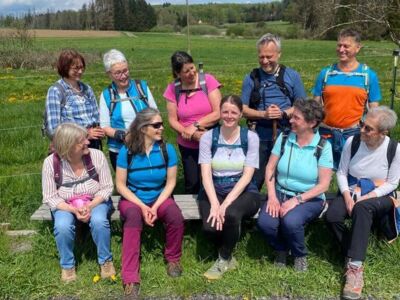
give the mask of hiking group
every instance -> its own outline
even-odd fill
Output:
[[[324,213],[343,254],[346,280],[341,294],[344,299],[360,299],[363,286],[363,264],[372,227],[378,227],[391,242],[398,236],[397,201],[394,196],[400,177],[400,150],[396,141],[388,137],[388,132],[396,126],[397,114],[385,106],[378,106],[381,97],[377,75],[366,65],[358,62],[356,57],[361,48],[360,34],[352,29],[344,29],[339,33],[336,47],[338,62],[323,69],[317,77],[313,91],[314,99],[307,99],[300,75],[294,70],[279,63],[281,52],[280,37],[267,33],[258,40],[256,45],[259,67],[252,70],[243,80],[241,97],[234,95],[221,96],[221,84],[214,76],[203,71],[202,65],[197,69],[191,56],[184,51],[176,51],[171,58],[173,82],[168,85],[163,95],[166,100],[169,126],[175,131],[184,173],[184,186],[186,194],[198,194],[199,209],[205,233],[215,245],[218,255],[217,261],[203,274],[209,280],[221,279],[224,273],[239,266],[232,254],[240,237],[242,220],[259,213],[257,225],[276,254],[275,267],[286,267],[288,254],[294,258],[294,269],[302,273],[308,269],[304,230],[306,225]],[[91,86],[80,82],[86,67],[84,57],[74,50],[63,50],[56,65],[61,79],[48,89],[43,129],[51,140],[51,154],[45,159],[42,174],[43,201],[50,207],[54,222],[54,233],[60,258],[61,278],[66,283],[77,279],[73,249],[77,221],[88,223],[96,247],[102,278],[114,277],[116,273],[113,263],[109,214],[112,208],[113,183],[108,163],[103,153],[101,140],[106,136],[110,161],[115,173],[116,190],[121,196],[119,207],[123,227],[121,275],[126,299],[138,299],[140,290],[140,252],[143,223],[152,227],[159,218],[164,224],[166,237],[164,254],[169,277],[182,276],[181,254],[185,220],[172,195],[177,179],[179,157],[173,145],[163,141],[164,122],[147,82],[130,78],[128,61],[120,51],[112,49],[103,56],[105,70],[112,83],[101,92],[99,108]],[[338,196],[327,205],[325,194],[335,170],[339,189]],[[264,183],[268,193],[264,204],[260,191]],[[242,116],[248,120],[246,128],[239,125]],[[352,219],[350,228],[345,223],[346,218]]]

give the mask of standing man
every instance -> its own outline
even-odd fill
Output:
[[[347,138],[360,132],[360,122],[367,109],[378,106],[381,96],[377,75],[366,65],[358,62],[356,56],[359,52],[361,48],[361,38],[359,33],[352,29],[345,29],[339,32],[336,50],[339,62],[323,69],[320,73],[313,89],[314,99],[323,103],[326,116],[320,127],[320,135],[329,139],[332,144],[334,163],[335,169],[337,169],[344,144]]]
[[[260,160],[259,168],[254,174],[253,179],[260,190],[265,179],[265,168],[271,152],[274,141],[282,128],[289,125],[288,120],[292,113],[292,105],[295,99],[307,97],[299,74],[292,69],[278,63],[281,55],[281,41],[279,37],[268,32],[260,38],[256,44],[258,52],[258,59],[260,67],[255,69],[249,74],[245,78],[242,85],[242,93],[241,97],[243,104],[243,114],[248,120],[249,127],[258,133],[260,140],[259,156]]]

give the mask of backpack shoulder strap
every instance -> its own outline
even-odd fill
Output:
[[[211,153],[211,157],[213,158],[216,152],[218,147],[218,143],[220,132],[220,126],[217,126],[212,129],[212,136]]]
[[[135,79],[135,82],[136,88],[138,92],[140,99],[144,101],[147,106],[148,107],[149,107],[148,98],[146,93],[147,91],[147,85],[146,88],[146,92],[145,92],[143,87],[142,84],[145,83],[141,80]]]
[[[276,78],[276,82],[282,93],[290,100],[292,106],[294,102],[293,96],[292,98],[291,96],[288,89],[287,88],[284,81],[284,77],[286,68],[286,66],[282,65],[280,65],[277,77]]]
[[[91,157],[90,153],[86,155],[83,155],[82,160],[83,158],[83,162],[90,178],[94,179],[95,181],[99,182],[99,177],[95,167],[94,166]]]
[[[61,159],[57,153],[55,151],[53,154],[53,163],[54,179],[56,184],[57,190],[62,184],[62,164]]]
[[[58,82],[55,82],[53,86],[57,89],[58,89],[61,94],[61,98],[60,105],[62,109],[65,106],[66,102],[66,92],[63,86],[63,85]]]
[[[109,97],[110,95],[110,99],[109,103],[107,99],[105,99],[107,105],[109,109],[109,114],[111,117],[114,111],[117,100],[116,92],[113,88],[112,84],[111,83],[108,87]]]
[[[255,68],[251,71],[250,75],[250,79],[253,81],[253,88],[250,95],[249,103],[249,107],[255,109],[257,108],[257,106],[261,99],[260,93],[259,89],[260,90],[261,83],[260,82],[260,72],[259,68]]]
[[[350,160],[352,159],[358,150],[360,145],[361,140],[360,139],[360,134],[357,134],[353,136],[353,139],[351,143],[351,149]]]
[[[206,82],[205,75],[203,68],[203,64],[201,63],[199,63],[199,84],[200,86],[202,91],[207,95],[208,95],[208,90]]]
[[[128,151],[127,156],[127,168],[128,172],[132,169],[131,166],[132,160],[133,162],[134,154],[130,151]]]
[[[174,89],[175,93],[176,105],[178,106],[180,96],[182,87],[181,80],[178,78],[176,78],[174,82]]]
[[[315,156],[317,160],[318,163],[319,161],[319,160],[322,154],[323,149],[326,143],[326,139],[322,137],[321,137],[317,145],[315,152]]]
[[[285,149],[286,142],[288,138],[288,136],[290,132],[289,130],[286,130],[282,131],[282,138],[281,142],[280,155],[279,159],[281,159],[284,153]]]
[[[167,148],[167,144],[163,142],[160,143],[161,154],[163,158],[165,164],[165,168],[167,172],[169,159]]]
[[[245,156],[247,156],[248,146],[248,128],[244,127],[240,127],[240,131],[241,147]]]
[[[398,142],[397,140],[391,138],[389,142],[387,150],[387,155],[388,167],[389,169],[391,165],[395,156],[397,150]]]

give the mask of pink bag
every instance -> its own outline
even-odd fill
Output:
[[[67,200],[66,202],[76,208],[79,208],[85,206],[90,203],[91,199],[92,201],[92,196],[89,194],[84,194],[80,195],[74,196]]]

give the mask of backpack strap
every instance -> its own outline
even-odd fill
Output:
[[[242,127],[240,127],[240,131],[241,147],[245,156],[247,156],[248,146],[248,128]]]
[[[282,158],[283,154],[284,154],[286,142],[288,138],[288,136],[290,132],[290,130],[284,130],[282,133],[282,138],[281,142],[280,155],[279,159]]]
[[[199,63],[199,84],[202,91],[208,96],[208,88],[206,82],[205,74],[203,68],[203,63]]]
[[[352,159],[358,150],[360,145],[361,140],[360,138],[360,134],[357,134],[353,136],[353,139],[351,143],[351,149],[350,160]]]
[[[58,89],[61,94],[61,98],[60,105],[61,109],[62,107],[63,109],[66,104],[66,92],[63,86],[63,85],[58,82],[56,82],[53,86]]]
[[[390,169],[390,167],[396,154],[398,143],[398,141],[394,139],[390,138],[389,145],[388,143],[387,153],[388,169]]]
[[[165,168],[167,172],[169,159],[166,143],[162,142],[159,142],[158,144],[160,148],[161,155],[163,160],[163,163],[159,165],[150,166],[146,167],[134,168],[131,165],[132,162],[134,157],[134,154],[129,151],[128,154],[127,158],[128,166],[127,170],[128,172],[148,170],[150,169],[154,169]]]
[[[149,107],[148,97],[147,96],[142,86],[142,80],[134,79],[135,83],[136,89],[138,93],[141,100]]]
[[[94,179],[95,181],[99,182],[99,176],[93,164],[90,153],[82,156],[82,159],[87,172],[90,178]]]
[[[322,154],[323,149],[326,143],[326,139],[322,137],[320,137],[320,139],[318,143],[314,154],[317,160],[317,164],[318,163],[320,158]]]
[[[211,157],[213,158],[216,152],[218,147],[218,143],[220,132],[220,126],[218,125],[212,129],[212,136],[211,153]]]
[[[179,100],[182,88],[181,80],[178,78],[176,78],[174,82],[174,87],[176,103],[176,104],[178,108]]]
[[[113,88],[112,84],[111,83],[108,87],[108,91],[110,96],[109,110],[109,113],[110,117],[111,117],[114,111],[116,103],[117,103],[117,97],[116,92]]]
[[[54,176],[54,180],[56,184],[56,188],[58,189],[62,184],[62,164],[61,159],[57,153],[55,151],[53,154],[53,166]]]
[[[261,100],[260,89],[260,72],[259,68],[255,68],[251,71],[250,76],[250,77],[253,82],[253,88],[250,95],[249,103],[249,107],[253,109],[257,109],[257,107]]]
[[[293,107],[294,99],[293,97],[291,97],[290,93],[285,84],[284,80],[284,76],[286,68],[287,67],[283,65],[279,65],[279,68],[278,73],[276,77],[276,82],[278,86],[281,91],[290,101]]]

